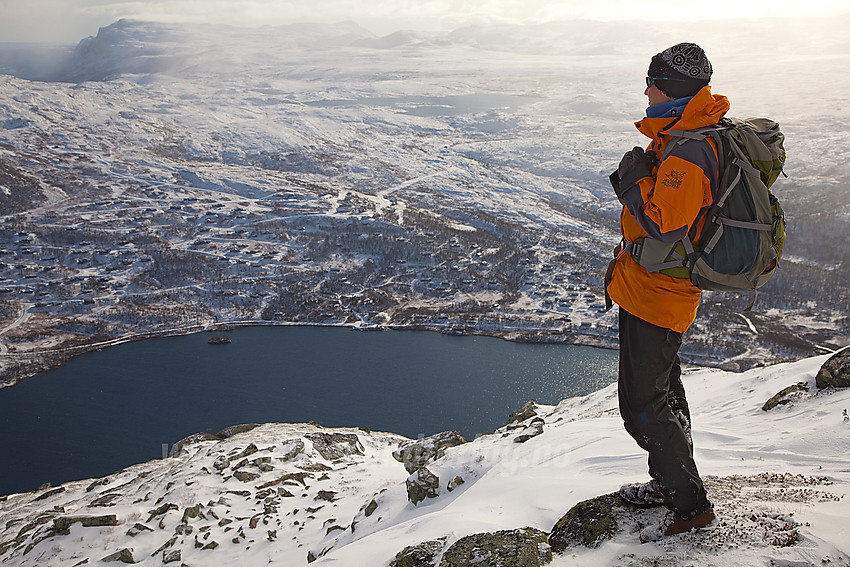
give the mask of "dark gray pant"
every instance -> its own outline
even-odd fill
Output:
[[[678,352],[682,339],[682,334],[649,323],[619,308],[620,349],[618,390],[620,411],[627,431],[649,455],[649,474],[661,484],[665,505],[681,517],[688,518],[709,508],[710,504],[693,458],[693,451],[690,435],[690,416],[684,389],[680,377],[681,372]]]

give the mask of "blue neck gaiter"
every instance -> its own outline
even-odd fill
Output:
[[[667,117],[676,117],[681,116],[688,103],[694,96],[690,96],[684,98],[676,99],[668,102],[650,106],[646,110],[646,117],[650,118]]]

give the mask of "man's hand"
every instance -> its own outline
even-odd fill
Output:
[[[619,164],[616,174],[611,175],[612,184],[618,197],[622,200],[622,196],[625,191],[642,179],[652,175],[652,170],[657,163],[657,157],[654,151],[645,152],[641,147],[636,147],[625,153]]]

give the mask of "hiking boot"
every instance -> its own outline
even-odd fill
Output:
[[[707,510],[697,514],[690,518],[686,519],[680,517],[671,512],[662,522],[656,525],[647,527],[640,532],[640,539],[641,543],[645,543],[653,541],[658,541],[663,538],[687,532],[705,527],[713,521],[716,517],[711,507]]]
[[[660,490],[660,484],[656,479],[652,479],[645,483],[631,483],[623,485],[619,490],[619,495],[622,500],[631,505],[641,508],[647,508],[663,506],[663,496]]]

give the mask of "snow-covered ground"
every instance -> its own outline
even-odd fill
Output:
[[[161,565],[166,558],[190,565],[301,565],[316,557],[315,565],[386,566],[404,547],[445,537],[444,549],[463,536],[530,526],[548,532],[575,503],[616,490],[622,483],[646,478],[645,456],[623,430],[616,406],[616,385],[591,395],[537,408],[537,416],[452,448],[427,468],[440,478],[438,495],[413,505],[407,499],[405,467],[390,456],[404,437],[358,429],[326,429],[310,424],[268,424],[225,438],[187,442],[176,456],[134,466],[103,479],[82,481],[0,498],[0,560],[5,566],[93,564],[125,548],[142,565]],[[654,543],[639,544],[638,530],[661,519],[661,510],[635,511],[619,519],[624,530],[595,548],[571,548],[553,558],[552,566],[645,565],[707,565],[735,567],[742,565],[850,565],[850,474],[846,456],[850,448],[850,389],[817,391],[813,378],[826,356],[739,373],[700,369],[684,376],[692,410],[696,459],[719,518],[708,528]],[[761,406],[777,392],[800,382],[808,387],[787,396],[788,403],[765,412]],[[515,440],[542,417],[544,431],[520,444]]]

